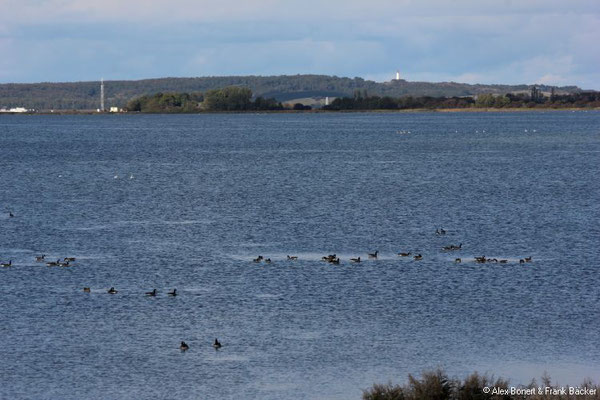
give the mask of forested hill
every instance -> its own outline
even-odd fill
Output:
[[[334,97],[351,96],[358,91],[372,95],[398,97],[407,95],[418,96],[469,96],[484,93],[500,94],[526,92],[530,91],[531,85],[476,85],[448,82],[439,83],[417,82],[410,82],[402,80],[380,83],[360,78],[349,78],[321,75],[288,75],[286,76],[237,76],[182,78],[166,78],[131,81],[105,81],[105,107],[115,106],[122,107],[130,100],[137,97],[162,92],[198,92],[203,93],[211,89],[218,89],[230,86],[240,86],[250,88],[254,96],[271,97],[284,102],[294,99],[312,97]],[[38,110],[95,109],[99,107],[100,91],[100,81],[84,82],[15,84],[0,84],[0,107],[20,107],[33,108]],[[582,90],[575,86],[555,87],[556,94],[576,93]],[[551,86],[537,85],[542,92],[550,92]]]

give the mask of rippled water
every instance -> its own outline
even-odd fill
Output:
[[[318,114],[135,116],[0,116],[0,260],[14,264],[0,270],[0,398],[70,399],[139,398],[357,399],[373,382],[404,382],[406,375],[441,366],[451,375],[462,376],[475,370],[500,374],[522,384],[546,371],[562,383],[578,384],[584,377],[600,378],[599,284],[600,190],[600,112],[472,114]],[[75,267],[48,267],[33,258],[42,253],[49,259],[77,257]],[[474,256],[508,259],[507,264],[476,264]],[[324,263],[319,258],[334,252],[342,258],[341,266]],[[400,252],[423,253],[422,262],[396,256]],[[461,251],[443,252],[442,246],[461,243]],[[274,260],[271,264],[251,262],[259,254]],[[217,336],[224,346],[217,352],[210,346]],[[191,349],[183,354],[177,347],[185,339]],[[380,251],[379,260],[367,260],[367,252]],[[143,295],[155,287],[160,292],[155,299]],[[347,259],[358,256],[365,262],[351,265]],[[532,255],[533,263],[521,264],[517,260]],[[172,298],[165,293],[176,287],[180,295]],[[105,293],[112,285],[120,292],[114,296]],[[443,237],[434,233],[441,226],[448,231]],[[300,257],[295,263],[286,259],[287,254]]]

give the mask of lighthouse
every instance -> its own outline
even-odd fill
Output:
[[[400,80],[400,73],[398,69],[396,72],[396,76],[395,80]]]

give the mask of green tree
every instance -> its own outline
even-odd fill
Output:
[[[495,103],[495,99],[493,94],[489,93],[490,94],[482,94],[478,96],[477,97],[475,104],[476,107],[485,108],[493,107]]]
[[[212,111],[236,111],[249,110],[251,103],[252,92],[250,89],[243,87],[230,86],[219,90],[211,90],[206,92],[204,102],[203,104],[206,109]]]
[[[499,108],[505,107],[509,105],[510,103],[510,101],[508,97],[504,96],[496,96],[494,102],[494,107]]]

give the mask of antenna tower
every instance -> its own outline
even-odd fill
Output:
[[[101,96],[100,109],[102,113],[105,109],[104,104],[104,87],[103,78],[101,78]]]

